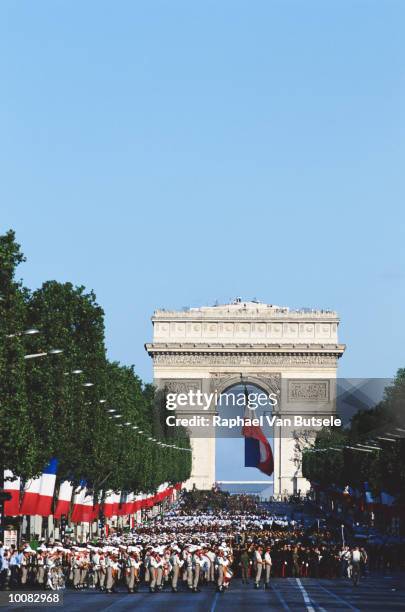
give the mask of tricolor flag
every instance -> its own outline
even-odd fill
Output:
[[[248,413],[248,395],[246,387],[245,390],[246,403],[245,412],[245,422],[242,428],[242,434],[245,438],[245,467],[255,467],[269,476],[273,475],[274,467],[273,455],[271,447],[260,426],[248,424],[248,420],[252,420]]]
[[[39,492],[35,515],[48,516],[52,513],[52,504],[56,480],[56,475],[58,463],[57,459],[53,458],[45,468],[41,476]]]
[[[162,483],[164,484],[159,485],[155,496],[154,497],[154,502],[157,503],[161,502],[164,498],[165,498],[168,485],[168,483]]]
[[[136,495],[134,499],[134,512],[135,512],[139,511],[142,507],[143,494],[141,493],[137,495]]]
[[[20,509],[20,515],[35,515],[39,496],[40,485],[41,481],[41,476],[28,480],[24,487],[24,491]]]
[[[68,481],[63,481],[60,486],[58,496],[57,502],[54,514],[54,519],[60,519],[64,515],[68,515],[70,508],[70,504],[72,499],[73,489],[73,485]]]
[[[112,491],[108,491],[105,498],[104,505],[104,517],[110,518],[117,515],[120,499],[121,495]]]
[[[92,522],[95,518],[96,510],[94,504],[94,498],[93,494],[89,492],[86,486],[86,481],[81,481],[79,487],[76,489],[74,497],[72,514],[71,519],[72,522]]]
[[[146,508],[150,508],[154,506],[155,500],[155,495],[147,495],[144,501],[144,507]]]
[[[119,506],[117,511],[117,515],[119,516],[123,516],[129,513],[127,511],[128,497],[128,493],[124,492],[120,492]]]
[[[19,514],[20,493],[21,479],[14,477],[13,472],[9,470],[4,470],[4,490],[11,495],[11,499],[4,502],[4,516],[15,516]]]
[[[124,504],[124,514],[128,515],[133,513],[134,512],[135,500],[135,493],[131,492],[127,494],[125,503]]]

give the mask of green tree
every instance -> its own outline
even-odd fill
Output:
[[[25,336],[23,332],[27,330],[27,308],[28,292],[15,277],[17,266],[25,260],[20,248],[16,242],[14,232],[10,231],[0,237],[0,472],[7,468],[23,477],[28,477],[41,471],[41,442],[37,435],[30,418],[30,408],[25,385],[26,361],[23,356],[30,350],[31,336]]]

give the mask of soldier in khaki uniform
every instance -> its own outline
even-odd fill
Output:
[[[272,565],[271,550],[270,546],[267,546],[265,552],[264,558],[265,576],[265,588],[268,589],[270,585],[270,578]]]
[[[260,582],[262,573],[263,565],[263,561],[262,554],[263,550],[261,546],[260,547],[259,545],[254,554],[255,574],[255,587],[256,589],[260,588]]]
[[[178,579],[181,568],[184,564],[184,560],[180,559],[179,553],[180,549],[176,545],[172,545],[172,555],[170,560],[172,567],[172,580],[171,584],[172,588],[172,592],[177,592]]]

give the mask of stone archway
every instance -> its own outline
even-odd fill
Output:
[[[237,301],[221,306],[195,308],[181,312],[160,310],[155,312],[152,318],[154,330],[152,343],[145,346],[153,360],[154,380],[157,387],[166,388],[171,392],[186,393],[190,390],[208,394],[223,391],[243,380],[262,389],[267,393],[277,393],[280,399],[275,412],[280,418],[302,414],[332,415],[335,411],[335,383],[338,358],[343,354],[345,346],[338,343],[337,334],[339,319],[336,313],[330,311],[314,310],[291,311],[287,308],[252,302]],[[294,493],[294,489],[306,490],[308,484],[302,477],[296,459],[295,431],[284,433],[281,428],[276,428],[274,443],[274,494]],[[215,437],[197,438],[192,436],[193,462],[192,476],[187,485],[205,489],[215,484]],[[186,415],[196,414],[196,410],[186,406],[181,412]]]

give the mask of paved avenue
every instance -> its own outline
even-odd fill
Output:
[[[68,589],[64,591],[64,602],[63,609],[78,612],[117,612],[133,610],[143,610],[183,612],[192,610],[198,612],[221,612],[250,611],[264,607],[270,610],[289,612],[335,612],[340,611],[363,612],[394,612],[405,611],[405,586],[403,575],[389,576],[375,575],[361,580],[359,587],[353,587],[350,581],[341,579],[332,580],[324,579],[320,580],[300,578],[272,579],[270,590],[255,590],[252,585],[242,585],[239,579],[232,580],[229,592],[219,594],[213,589],[205,588],[202,592],[195,594],[184,591],[174,594],[169,591],[151,594],[143,588],[139,593],[130,595],[123,590],[111,595],[90,590],[78,592]],[[36,607],[8,606],[8,610],[21,608],[28,612],[40,609]],[[47,610],[61,611],[62,607],[46,607]]]

